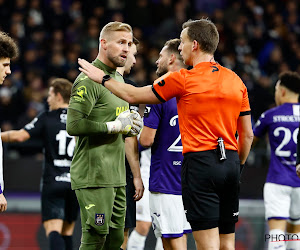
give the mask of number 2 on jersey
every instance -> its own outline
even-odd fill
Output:
[[[171,152],[182,152],[183,148],[183,146],[177,146],[177,145],[181,139],[181,135],[179,133],[179,135],[173,143],[171,144],[167,150]],[[170,126],[174,127],[176,124],[176,119],[178,119],[178,115],[173,116],[170,120],[169,125],[170,123]]]
[[[293,135],[290,129],[283,127],[279,127],[274,130],[273,134],[277,137],[279,136],[281,131],[284,132],[284,136],[282,141],[276,149],[275,152],[276,155],[280,157],[290,157],[291,155],[291,151],[289,150],[282,150],[284,146],[285,146],[290,142],[291,138],[292,138],[295,144],[297,144],[297,137],[299,129],[300,128],[296,128],[293,133]],[[294,156],[296,156],[295,154]]]

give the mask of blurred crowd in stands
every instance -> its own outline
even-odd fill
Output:
[[[241,77],[248,89],[252,109],[253,121],[257,120],[261,113],[274,105],[273,93],[278,74],[287,70],[300,71],[300,2],[296,0],[192,0],[105,0],[0,0],[0,29],[8,33],[17,41],[21,52],[19,58],[12,62],[12,74],[0,88],[0,123],[2,130],[15,129],[20,129],[40,112],[47,108],[45,100],[47,94],[49,81],[54,77],[63,77],[73,81],[79,73],[77,59],[79,57],[92,61],[97,55],[99,40],[99,33],[103,25],[111,21],[123,21],[128,23],[133,27],[134,35],[141,43],[137,57],[137,62],[130,77],[140,85],[151,84],[156,77],[156,62],[160,50],[166,40],[179,37],[182,23],[190,19],[208,17],[216,24],[220,34],[220,41],[216,55],[216,59],[220,64],[233,70]]]

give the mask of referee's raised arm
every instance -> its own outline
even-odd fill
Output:
[[[134,104],[157,104],[162,102],[156,97],[151,88],[151,86],[147,86],[139,88],[123,83],[111,78],[107,80],[103,79],[105,75],[104,71],[94,66],[85,60],[78,58],[78,62],[80,66],[79,70],[85,74],[91,79],[96,82],[100,83],[108,89],[117,96],[121,98],[129,103]]]

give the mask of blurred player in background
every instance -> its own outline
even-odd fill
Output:
[[[10,64],[12,59],[16,58],[18,55],[18,48],[16,44],[10,36],[9,36],[5,33],[0,31],[0,86],[4,81],[7,76],[11,74]],[[3,170],[3,152],[2,143],[0,140],[0,212],[4,212],[7,208],[7,202],[5,197],[3,193],[4,189]]]
[[[254,142],[261,138],[267,133],[271,149],[271,155],[269,168],[264,190],[265,216],[269,226],[269,233],[271,237],[268,248],[269,250],[282,249],[286,249],[293,250],[300,249],[300,241],[274,241],[276,235],[285,235],[285,232],[292,234],[297,234],[300,239],[300,180],[297,176],[295,169],[296,160],[297,140],[300,118],[300,105],[298,101],[300,90],[300,75],[295,72],[285,72],[280,75],[275,87],[275,100],[277,107],[271,109],[263,113],[255,125],[254,130],[255,137]]]
[[[41,113],[22,129],[3,132],[1,135],[3,142],[23,142],[35,137],[42,139],[44,148],[44,156],[43,173],[41,183],[41,198],[42,220],[49,242],[49,249],[52,250],[56,249],[59,250],[65,249],[69,250],[73,249],[72,244],[72,236],[79,211],[79,207],[75,193],[71,188],[70,177],[70,167],[75,145],[75,138],[67,133],[66,128],[67,111],[72,85],[68,80],[61,78],[57,78],[52,81],[49,89],[47,102],[49,106],[49,111]]]

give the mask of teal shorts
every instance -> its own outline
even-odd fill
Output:
[[[125,224],[126,204],[126,191],[125,187],[104,187],[102,188],[87,188],[75,190],[76,195],[79,203],[80,209],[82,232],[86,232],[93,227],[97,233],[102,234],[109,234],[109,227],[117,229],[124,228]]]

